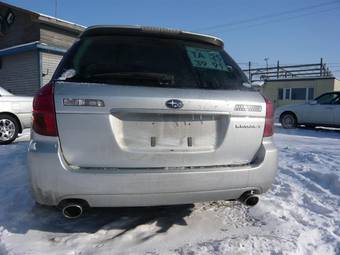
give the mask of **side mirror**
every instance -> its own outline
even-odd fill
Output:
[[[315,100],[310,100],[308,103],[311,105],[315,105],[319,103]]]

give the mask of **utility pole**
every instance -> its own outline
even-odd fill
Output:
[[[54,15],[57,19],[57,12],[58,2],[57,1],[59,0],[55,0],[55,11]]]
[[[266,71],[268,77],[268,62],[269,58],[267,57],[264,58],[264,59],[266,63]]]
[[[252,80],[252,78],[251,75],[252,77],[251,72],[251,61],[249,61],[248,64],[248,78],[251,83]]]

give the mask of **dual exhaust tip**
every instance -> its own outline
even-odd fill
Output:
[[[68,219],[74,219],[78,218],[82,216],[87,205],[85,202],[79,201],[66,201],[62,203],[59,206],[61,209],[63,216]]]
[[[84,201],[64,201],[59,207],[61,208],[63,216],[68,219],[76,219],[82,216],[86,207],[88,207],[87,203]],[[259,199],[259,197],[255,194],[258,194],[258,192],[254,190],[250,190],[242,194],[240,198],[238,200],[243,204],[247,206],[254,206],[258,203]]]
[[[250,190],[242,194],[241,196],[238,200],[243,204],[250,207],[255,206],[259,201],[259,197],[255,194],[258,194],[258,192],[254,190]]]

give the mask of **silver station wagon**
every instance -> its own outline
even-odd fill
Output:
[[[223,41],[214,37],[175,30],[140,27],[95,26],[86,29],[64,57],[50,83],[41,88],[34,100],[32,137],[29,147],[28,160],[34,196],[38,203],[60,207],[65,217],[72,218],[79,217],[86,207],[117,207],[183,204],[213,200],[239,200],[250,207],[258,202],[258,195],[268,190],[273,182],[277,168],[277,150],[272,142],[273,128],[273,108],[271,102],[250,88],[246,77],[236,63],[223,49]]]

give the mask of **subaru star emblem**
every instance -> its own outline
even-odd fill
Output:
[[[167,101],[165,102],[167,103],[165,103],[168,108],[177,109],[179,109],[183,107],[183,102],[181,100],[175,99],[171,99]]]

